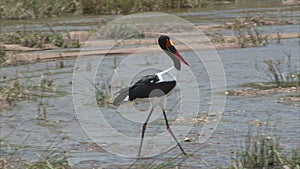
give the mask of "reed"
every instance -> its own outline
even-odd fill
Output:
[[[270,59],[265,60],[262,62],[263,64],[256,63],[256,68],[257,70],[265,73],[272,83],[276,85],[276,87],[296,87],[300,86],[300,70],[297,70],[297,67],[293,66],[292,63],[292,55],[288,53],[285,52],[281,59],[274,60]]]
[[[233,159],[232,164],[228,169],[240,169],[247,168],[251,169],[260,168],[270,169],[277,168],[300,168],[300,149],[295,149],[286,155],[283,150],[280,146],[278,138],[275,136],[270,136],[262,134],[258,134],[255,136],[252,135],[250,130],[249,130],[244,149],[237,153],[236,157]]]

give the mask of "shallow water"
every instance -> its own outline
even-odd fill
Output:
[[[135,158],[121,157],[102,150],[119,141],[119,137],[104,130],[104,123],[93,129],[92,134],[105,138],[99,138],[98,146],[96,146],[81,126],[78,119],[80,112],[76,114],[72,92],[72,87],[74,70],[79,70],[83,67],[87,72],[96,68],[95,81],[96,86],[109,85],[116,63],[126,64],[129,60],[124,60],[124,55],[106,56],[99,65],[95,62],[98,58],[94,56],[86,57],[77,67],[75,59],[58,60],[15,66],[4,67],[0,68],[0,85],[4,85],[16,77],[25,83],[39,84],[41,76],[50,78],[54,80],[56,89],[65,94],[54,97],[18,102],[13,109],[1,113],[1,137],[11,134],[4,139],[12,144],[24,146],[17,152],[23,154],[24,159],[35,161],[39,159],[39,155],[46,156],[50,149],[60,152],[65,152],[71,165],[78,168],[89,168],[93,167],[118,168],[129,165],[135,162]],[[202,131],[205,123],[195,124],[192,129],[188,132],[187,136],[192,138],[192,142],[182,142],[183,147],[191,157],[187,158],[179,157],[183,168],[220,168],[230,165],[234,153],[242,149],[250,125],[254,132],[276,135],[282,144],[281,146],[288,152],[292,149],[299,148],[299,107],[294,107],[275,102],[281,94],[251,97],[237,96],[227,96],[225,110],[222,114],[222,118],[218,123],[214,113],[209,114],[208,125],[218,124],[211,137],[203,142],[197,143],[211,131]],[[294,66],[299,70],[300,65],[299,48],[299,39],[282,40],[280,44],[273,42],[264,47],[239,49],[227,49],[217,51],[225,70],[227,90],[239,89],[241,84],[256,82],[265,82],[270,81],[264,72],[259,72],[255,67],[255,63],[260,63],[266,59],[281,59],[285,52],[291,54]],[[123,153],[135,156],[139,142],[141,123],[133,122],[125,119],[124,117],[138,116],[125,107],[121,108],[123,114],[118,114],[115,107],[99,107],[95,103],[94,97],[88,93],[93,93],[95,88],[90,84],[83,84],[82,88],[88,90],[87,94],[81,101],[87,110],[98,110],[94,113],[90,113],[87,119],[91,126],[96,125],[101,111],[106,121],[116,130],[130,137],[136,137],[136,141],[121,140],[118,146]],[[195,75],[200,95],[198,112],[192,112],[186,119],[192,118],[197,113],[202,116],[209,111],[212,95],[208,74],[202,62],[191,52],[180,52],[190,64],[190,68]],[[204,24],[193,19],[201,16],[209,24],[214,24],[215,20],[210,21],[209,18],[234,18],[249,8],[238,9],[183,13],[177,15],[190,18],[192,22]],[[180,98],[180,90],[176,89],[173,94],[168,100],[167,107],[168,116],[175,133],[183,133],[190,128],[190,122],[185,121],[176,123],[175,119],[179,116],[177,110],[178,106],[176,101]],[[169,62],[168,58],[152,56],[147,59],[144,54],[130,57],[130,63],[135,65],[129,70],[134,78],[134,71],[150,66],[158,65],[157,69],[163,68]],[[158,153],[170,145],[174,146],[172,138],[166,134],[166,139],[157,138],[154,144],[146,140],[144,151],[150,153]],[[158,119],[149,124],[146,136],[151,137],[160,134],[164,136],[165,128],[162,114],[158,110],[153,116]],[[138,160],[137,163],[160,163],[180,154],[180,150],[176,147],[166,153],[149,159]],[[264,32],[271,33],[283,30],[283,32],[299,32],[299,25],[282,25],[284,26],[261,27]],[[44,102],[42,106],[47,112],[48,121],[37,119],[38,114],[38,106],[40,101]],[[188,69],[184,68],[178,82],[183,82],[191,83]],[[149,104],[141,104],[135,108],[146,113],[149,108]],[[262,122],[263,126],[255,126],[255,120]],[[127,83],[122,80],[116,88],[123,86]],[[194,88],[184,90],[187,92],[194,92]],[[177,135],[178,138],[183,139],[185,135]],[[1,151],[1,156],[6,155],[5,151]],[[256,8],[259,14],[263,9]],[[282,7],[268,8],[272,10]],[[291,15],[299,15],[298,11]],[[137,119],[144,120],[145,116]],[[60,68],[60,61],[64,66]],[[146,72],[140,72],[139,76]],[[154,69],[146,71],[150,72]]]

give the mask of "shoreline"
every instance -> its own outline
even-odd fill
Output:
[[[140,50],[144,50],[152,48],[154,49],[158,48],[155,40],[147,37],[156,36],[160,33],[148,33],[145,39],[129,39],[121,41],[115,40],[108,40],[86,41],[93,35],[89,32],[83,31],[70,32],[71,39],[75,39],[80,40],[80,43],[83,44],[83,48],[78,48],[78,50],[73,50],[76,48],[69,49],[71,48],[60,48],[50,44],[45,44],[43,48],[35,48],[25,47],[18,44],[6,44],[0,43],[0,45],[4,46],[7,54],[7,60],[1,65],[10,65],[15,64],[21,62],[30,62],[45,61],[53,59],[63,59],[72,58],[80,56],[103,55],[110,55],[131,54],[136,52]],[[206,36],[202,38],[191,38],[192,43],[187,46],[182,44],[178,41],[174,40],[176,47],[179,51],[191,51],[192,49],[207,50],[205,49],[214,50],[221,50],[226,49],[241,48],[238,44],[234,42],[236,38],[235,36],[222,36],[224,42],[220,43],[213,43],[210,41],[211,37],[209,38]],[[281,33],[280,36],[280,40],[285,39],[300,38],[300,33]],[[278,34],[262,34],[262,36],[266,36],[268,40],[278,40]],[[108,48],[103,50],[99,50],[81,51],[85,47],[104,47]],[[173,35],[180,36],[184,36],[187,34],[179,34],[177,33]],[[132,47],[128,47],[121,48],[127,45],[136,45]],[[111,46],[116,46],[116,49],[110,49]],[[134,47],[137,45],[142,45],[144,46]],[[169,35],[172,36],[172,33]]]

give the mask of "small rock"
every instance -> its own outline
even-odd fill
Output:
[[[258,126],[262,126],[262,122],[259,120],[257,119],[253,122]]]
[[[191,142],[192,140],[190,139],[192,138],[186,137],[182,140],[185,142]]]

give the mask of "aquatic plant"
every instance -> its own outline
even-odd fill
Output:
[[[267,45],[268,40],[268,36],[266,35],[262,35],[258,29],[258,28],[256,27],[260,25],[256,23],[258,22],[252,22],[250,18],[250,22],[248,18],[236,18],[232,26],[232,28],[234,32],[236,38],[235,39],[236,43],[242,48],[249,47],[254,47],[263,46]]]
[[[175,156],[162,159],[157,159],[153,158],[153,160],[149,159],[149,161],[139,160],[137,160],[131,164],[128,168],[139,169],[139,168],[148,169],[174,169],[181,168],[182,163],[184,163],[184,161],[189,157],[182,157],[181,155],[177,155]]]
[[[214,26],[214,28],[221,29],[232,29],[235,36],[233,38],[224,36],[218,33],[210,34],[212,33],[206,33],[211,37],[211,41],[215,43],[234,43],[238,45],[238,46],[242,48],[251,47],[255,47],[264,46],[268,44],[268,39],[270,39],[273,37],[268,37],[268,35],[264,35],[259,31],[258,27],[261,26],[270,25],[274,25],[291,24],[293,23],[285,19],[277,18],[269,18],[261,16],[255,16],[251,17],[239,17],[235,18],[233,22],[226,23],[219,25]],[[277,40],[277,44],[281,42],[282,37],[280,33],[277,33],[277,36],[274,38]]]
[[[210,41],[213,43],[234,43],[234,41],[232,39],[224,37],[222,34],[218,33],[210,33],[206,32],[206,36],[207,34],[210,38]]]
[[[96,95],[96,100],[98,104],[98,105],[103,106],[107,106],[110,102],[111,104],[111,97],[108,91],[108,86],[104,84],[100,87],[102,88],[100,89],[96,86],[95,85]]]
[[[28,31],[22,30],[24,31],[18,31],[1,34],[3,35],[0,38],[0,40],[5,44],[20,44],[20,45],[33,48],[33,47],[37,48],[41,48],[45,47],[46,44],[51,44],[58,47],[71,48],[77,48],[81,47],[81,43],[77,40],[75,40],[71,39],[69,34],[67,32],[65,35],[61,33],[57,32],[46,33],[34,31]]]
[[[255,168],[300,168],[300,149],[295,149],[288,155],[285,154],[280,146],[278,139],[274,136],[270,136],[262,134],[258,134],[252,137],[251,130],[249,130],[245,143],[245,147],[242,151],[237,153],[237,154],[234,160],[233,158],[232,165],[228,168],[232,169]]]
[[[16,101],[21,100],[27,99],[31,96],[27,93],[27,91],[25,86],[18,78],[12,82],[8,85],[6,86],[0,87],[0,104],[1,108],[0,110],[8,109],[12,107],[11,106],[15,105]]]
[[[67,157],[65,153],[56,149],[53,151],[51,146],[48,146],[44,153],[45,154],[41,154],[39,160],[35,162],[31,162],[24,159],[23,157],[25,144],[29,138],[29,136],[24,139],[19,145],[14,145],[7,141],[8,137],[13,133],[9,133],[9,134],[0,138],[0,151],[1,155],[0,160],[0,168],[3,169],[21,168],[32,169],[42,169],[40,168],[47,169],[71,169],[70,165],[68,164]]]
[[[144,35],[142,31],[137,31],[139,30],[135,25],[129,24],[123,23],[125,24],[115,23],[117,24],[112,24],[107,26],[105,29],[101,29],[101,32],[97,32],[98,36],[104,39],[125,39],[140,38],[144,38]]]
[[[63,154],[52,154],[46,157],[47,158],[42,158],[38,161],[33,163],[29,163],[27,162],[26,168],[31,169],[42,169],[40,168],[49,169],[71,169],[71,167],[68,163],[67,156],[66,156]]]
[[[45,76],[41,75],[40,86],[41,89],[39,89],[43,92],[52,91],[56,91],[56,87],[54,83],[54,80],[51,78],[43,77]]]
[[[219,25],[214,25],[213,28],[216,29],[230,29],[234,32],[234,37],[228,36],[223,36],[222,34],[218,33],[206,33],[207,35],[211,37],[211,42],[216,43],[233,43],[240,47],[240,48],[264,46],[268,44],[268,39],[273,39],[277,40],[277,43],[281,43],[282,35],[278,33],[274,36],[263,35],[259,29],[257,28],[260,26],[271,25],[292,24],[291,22],[284,19],[272,18],[268,18],[260,16],[255,16],[250,18],[244,17],[239,17],[235,18],[233,22],[226,23]]]
[[[292,24],[292,22],[287,20],[283,18],[273,17],[267,17],[260,15],[256,16],[250,17],[239,17],[235,18],[233,22],[225,23],[224,24],[219,26],[220,28],[229,29],[235,29],[238,27],[244,28],[255,25],[256,26],[276,25],[283,25]]]
[[[11,79],[7,79],[6,85],[1,86],[0,89],[0,111],[4,110],[9,109],[15,105],[17,101],[19,101],[31,99],[39,99],[38,108],[38,112],[42,110],[43,110],[43,114],[46,110],[44,104],[44,99],[46,98],[65,95],[66,93],[67,92],[59,91],[52,76],[44,76],[44,74],[41,74],[40,82],[39,80],[36,85],[35,81],[34,83],[30,78],[22,78],[22,79],[18,77]]]
[[[293,67],[291,58],[291,54],[287,53],[284,53],[281,60],[274,60],[268,59],[263,61],[264,65],[266,65],[266,67],[263,66],[256,63],[256,69],[259,71],[266,73],[267,76],[271,81],[272,82],[278,86],[276,87],[283,87],[300,86],[300,74],[299,69],[298,71],[296,67]]]
[[[277,32],[276,35],[277,35],[276,37],[276,41],[279,45],[281,43],[282,37],[281,33]]]

